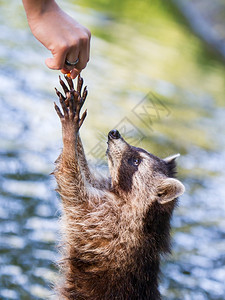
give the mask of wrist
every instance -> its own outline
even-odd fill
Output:
[[[55,0],[23,0],[23,4],[27,15],[28,22],[31,20],[37,20],[43,16],[44,14],[52,12],[58,10],[59,8]]]

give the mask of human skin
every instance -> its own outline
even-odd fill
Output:
[[[91,32],[72,18],[61,9],[54,0],[23,0],[23,4],[25,9],[29,26],[34,36],[52,53],[53,57],[45,60],[46,65],[51,69],[58,70],[65,74],[70,72],[71,78],[75,78],[86,66],[89,59]],[[79,57],[79,61],[75,67],[66,65],[65,63],[66,58],[70,62],[75,62]]]

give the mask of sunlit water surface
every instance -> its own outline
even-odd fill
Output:
[[[89,113],[82,130],[82,134],[88,158],[98,164],[105,164],[106,136],[109,130],[116,127],[126,136],[129,142],[144,148],[162,158],[180,151],[179,168],[179,177],[186,186],[186,194],[180,198],[180,204],[173,217],[173,252],[171,256],[163,260],[160,290],[166,299],[202,300],[207,299],[221,300],[225,298],[225,198],[224,185],[225,181],[224,94],[224,66],[188,29],[173,12],[171,8],[165,9],[160,5],[147,5],[145,0],[133,7],[129,0],[115,3],[122,5],[121,9],[101,7],[98,1],[83,1],[84,7],[63,1],[64,9],[93,31],[91,60],[83,75],[89,88],[89,97],[86,105]],[[54,264],[59,258],[57,247],[59,236],[58,218],[60,214],[60,203],[54,190],[55,184],[54,178],[49,175],[54,168],[54,162],[62,148],[60,123],[53,109],[53,101],[57,100],[53,90],[54,86],[59,87],[57,73],[49,70],[44,66],[44,60],[49,54],[33,37],[29,31],[21,4],[17,1],[1,1],[0,22],[0,207],[0,299],[44,299],[52,296],[51,286],[58,275]]]

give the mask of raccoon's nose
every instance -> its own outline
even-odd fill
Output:
[[[118,130],[114,129],[110,131],[108,135],[109,138],[115,139],[119,139],[121,136]]]

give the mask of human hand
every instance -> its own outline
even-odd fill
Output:
[[[62,74],[70,73],[71,78],[75,78],[86,66],[89,60],[90,46],[90,40],[91,36],[90,31],[81,25],[68,15],[52,0],[46,1],[36,0],[24,0],[24,5],[27,15],[29,25],[33,34],[45,47],[51,51],[53,58],[48,58],[44,61],[50,69],[61,70]],[[78,58],[79,60],[76,66],[70,66],[65,63],[66,60],[72,63],[76,61]],[[35,5],[39,5],[39,9],[35,9]],[[36,3],[31,5],[33,1]],[[29,1],[29,5],[25,3]]]

